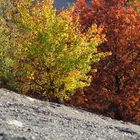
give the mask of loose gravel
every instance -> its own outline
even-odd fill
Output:
[[[22,95],[20,95],[5,89],[0,89],[0,140],[140,140],[140,126],[125,122],[121,121],[114,120],[110,118],[80,110],[62,105],[48,102],[41,101]]]

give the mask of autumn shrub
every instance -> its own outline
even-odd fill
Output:
[[[103,42],[104,38],[102,34],[100,29],[98,30],[97,26],[93,25],[87,32],[82,34],[79,29],[78,22],[72,22],[71,13],[67,10],[60,13],[56,15],[56,11],[53,7],[53,1],[49,0],[40,1],[24,0],[13,0],[12,3],[14,6],[14,10],[12,9],[9,13],[12,19],[12,21],[15,25],[18,33],[18,37],[15,42],[16,46],[16,51],[14,45],[9,48],[14,51],[13,63],[11,67],[14,74],[14,79],[18,87],[18,92],[25,94],[32,93],[41,95],[51,100],[56,99],[65,100],[72,96],[76,89],[81,89],[86,86],[90,85],[91,77],[87,75],[91,68],[91,64],[95,62],[100,60],[100,58],[106,56],[106,53],[97,53],[97,46]]]
[[[102,60],[98,63],[92,65],[92,68],[97,67],[97,73],[90,72],[92,76],[92,82],[90,86],[84,90],[83,96],[79,96],[78,92],[71,100],[70,103],[84,108],[88,108],[89,110],[119,119],[140,123],[140,102],[139,81],[139,77],[140,47],[140,17],[139,12],[140,6],[140,2],[136,1],[116,0],[107,1],[103,0],[91,0],[91,5],[87,5],[85,0],[79,0],[76,4],[73,10],[73,19],[80,22],[81,26],[81,32],[86,32],[90,28],[93,23],[95,23],[99,26],[103,26],[103,33],[105,33],[107,41],[102,44],[98,47],[98,51],[106,52],[107,51],[112,53],[112,55]]]
[[[0,1],[0,87],[6,87],[6,88],[15,90],[17,86],[15,81],[14,78],[14,72],[12,68],[13,62],[14,57],[13,56],[16,49],[16,45],[15,44],[17,36],[18,38],[18,33],[16,29],[14,24],[12,24],[11,17],[10,19],[9,13],[11,10],[9,9],[12,9],[12,5],[11,5],[10,1]]]

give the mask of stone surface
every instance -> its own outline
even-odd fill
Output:
[[[76,0],[54,0],[54,7],[56,7],[58,9],[66,8],[71,5],[75,3]]]
[[[0,89],[0,140],[140,140],[140,126],[129,123],[124,122],[115,120],[99,115],[94,114],[84,111],[58,104],[41,101],[28,97],[14,93],[5,89]]]

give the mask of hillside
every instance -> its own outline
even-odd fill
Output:
[[[123,121],[118,121],[102,116],[97,115],[73,108],[67,107],[63,105],[40,101],[35,99],[14,93],[5,89],[0,89],[0,139],[3,140],[140,140],[140,126],[129,123],[121,122]]]

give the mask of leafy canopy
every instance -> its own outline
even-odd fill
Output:
[[[85,89],[85,94],[83,106],[87,107],[91,110],[102,113],[115,118],[120,119],[131,121],[136,121],[134,122],[140,123],[140,104],[139,83],[139,79],[140,45],[140,15],[138,12],[140,8],[140,3],[136,0],[130,0],[129,2],[126,0],[109,0],[111,1],[103,0],[91,0],[91,4],[90,6],[86,4],[86,0],[79,0],[76,4],[73,11],[73,17],[75,21],[79,20],[81,27],[81,31],[85,32],[91,27],[94,22],[99,26],[103,26],[103,31],[106,35],[107,41],[102,44],[97,49],[102,52],[108,52],[108,51],[112,53],[112,55],[101,61],[94,66],[98,69],[96,73],[92,73],[92,82],[89,88]],[[72,99],[72,103],[73,101],[77,102],[77,99],[75,100]],[[81,98],[81,95],[76,97]]]
[[[101,57],[107,55],[103,53],[97,53],[97,46],[102,43],[104,39],[104,35],[101,34],[101,30],[98,30],[97,26],[93,25],[88,31],[87,33],[82,34],[79,30],[79,26],[77,22],[74,23],[72,20],[71,13],[67,11],[64,11],[59,14],[57,14],[55,9],[53,9],[53,1],[49,0],[45,0],[41,2],[37,0],[38,1],[26,0],[13,0],[14,10],[11,14],[14,23],[17,27],[20,34],[16,43],[17,45],[16,50],[14,53],[15,58],[14,59],[13,69],[15,70],[16,76],[16,82],[18,82],[20,86],[20,90],[22,93],[35,92],[51,98],[68,99],[72,95],[73,95],[76,89],[80,89],[90,84],[91,79],[89,75],[87,75],[91,68],[91,64],[94,62],[99,61]]]

